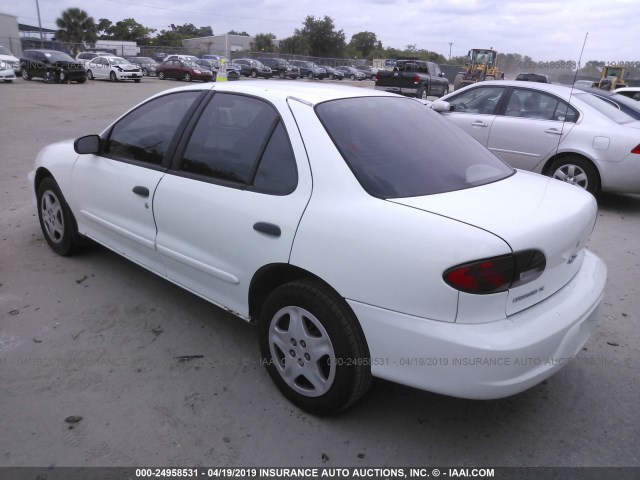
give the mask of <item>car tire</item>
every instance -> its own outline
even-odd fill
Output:
[[[88,70],[87,73],[87,77],[89,80],[93,80],[95,79],[91,70]]]
[[[279,74],[279,78],[281,79],[285,79],[286,77],[286,76],[285,72],[280,72]]]
[[[449,85],[446,85],[443,90],[443,93],[439,96],[442,97],[448,94],[449,92]]]
[[[46,70],[44,74],[43,80],[45,83],[50,84],[56,83],[55,81],[55,77],[52,71],[50,70]]]
[[[252,78],[257,78],[258,76],[258,75],[257,71],[253,70],[252,70],[250,75],[251,75]]]
[[[141,81],[141,79],[134,79],[134,83],[140,83]]]
[[[464,76],[464,74],[460,73],[456,75],[454,79],[454,91],[459,89],[462,85],[462,80]]]
[[[147,68],[143,68],[142,71],[142,75],[145,76],[149,76],[149,72]]]
[[[159,80],[165,80],[166,78],[164,72],[159,72],[157,75]]]
[[[52,177],[47,177],[43,179],[38,187],[37,194],[38,215],[40,223],[45,239],[51,248],[58,254],[64,256],[70,255],[76,252],[83,243],[82,238],[78,233],[76,221],[58,185]]]
[[[86,77],[84,78],[80,78],[75,81],[79,84],[82,84],[86,82]]]
[[[350,77],[351,80],[354,81],[356,80],[356,76],[355,74],[351,74]]]
[[[585,158],[577,155],[568,155],[555,160],[546,170],[546,174],[551,177],[579,187],[596,196],[600,189],[600,178],[597,169],[592,162]]]
[[[422,99],[423,100],[427,100],[428,96],[428,90],[425,86],[421,86],[416,93],[416,98]]]
[[[313,72],[308,72],[306,76],[308,76],[306,77],[311,80],[315,77],[314,76]]]
[[[333,414],[345,409],[357,401],[370,387],[372,380],[368,349],[364,335],[354,315],[344,300],[326,286],[310,281],[296,281],[279,287],[269,295],[261,309],[259,324],[259,337],[262,358],[270,376],[283,395],[300,408],[314,414],[323,415]]]
[[[25,80],[30,81],[32,80],[32,78],[29,74],[26,68],[23,68],[21,71],[22,78]]]
[[[110,74],[110,81],[113,82],[117,82],[118,80],[116,75],[115,72],[112,71]]]
[[[192,80],[192,78],[190,74],[189,73],[185,73],[183,77],[183,80],[187,82],[191,82]]]

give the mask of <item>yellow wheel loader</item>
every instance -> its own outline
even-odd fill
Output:
[[[498,52],[491,48],[489,49],[473,49],[468,52],[469,61],[466,66],[466,70],[457,74],[454,80],[454,91],[475,82],[489,80],[504,79],[504,73],[499,71],[497,64],[497,58]]]

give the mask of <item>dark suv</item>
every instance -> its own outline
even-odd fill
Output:
[[[527,81],[541,83],[551,83],[547,75],[534,73],[521,73],[517,75],[516,80],[521,81]]]
[[[46,83],[57,83],[69,81],[74,81],[78,83],[84,83],[86,80],[86,72],[83,65],[65,53],[52,50],[46,50],[34,49],[32,50],[24,50],[20,61],[20,65],[22,76],[25,80],[30,80],[34,77],[43,78]]]
[[[250,77],[255,78],[262,77],[266,79],[271,78],[272,74],[271,68],[254,59],[244,58],[239,59],[234,59],[232,62],[240,66],[241,70],[241,74],[246,77]]]
[[[293,79],[297,79],[300,75],[300,70],[298,67],[290,65],[285,59],[275,58],[257,58],[257,60],[271,68],[274,76],[277,76],[282,79],[289,78]]]
[[[321,67],[310,61],[292,60],[291,65],[297,66],[300,70],[300,75],[305,76],[310,79],[316,78],[320,80],[324,79],[328,75],[325,69]]]

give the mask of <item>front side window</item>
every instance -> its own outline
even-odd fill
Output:
[[[187,173],[203,176],[215,181],[228,182],[260,192],[275,194],[286,194],[294,191],[297,181],[297,172],[295,158],[285,129],[278,113],[273,106],[261,100],[245,96],[221,93],[217,93],[205,109],[198,122],[189,141],[180,164],[180,170]]]
[[[501,98],[505,91],[504,87],[499,87],[494,86],[490,87],[480,87],[470,89],[452,98],[448,101],[451,106],[451,111],[455,112],[485,114],[494,114]]]
[[[459,190],[489,183],[510,176],[514,171],[470,136],[451,125],[450,121],[413,99],[397,97],[363,97],[330,101],[317,105],[316,113],[344,159],[362,186],[370,195],[380,198],[401,198],[427,195]]]
[[[201,92],[189,91],[170,94],[154,99],[135,109],[115,124],[106,143],[104,152],[106,156],[118,159],[147,163],[153,165],[161,165],[165,155],[178,127],[189,109]]]

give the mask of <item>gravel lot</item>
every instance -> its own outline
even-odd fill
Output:
[[[367,396],[344,414],[329,418],[316,418],[294,408],[281,396],[258,361],[256,329],[103,248],[93,247],[78,257],[60,258],[45,245],[25,178],[38,151],[50,142],[100,131],[121,113],[153,93],[184,83],[146,78],[141,84],[92,81],[82,85],[48,85],[38,80],[27,82],[19,78],[12,84],[0,84],[1,194],[0,243],[0,411],[3,417],[0,438],[0,466],[323,466],[332,467],[433,466],[640,466],[640,378],[640,195],[607,195],[600,197],[600,214],[589,247],[606,260],[610,271],[601,325],[578,357],[553,377],[521,395],[494,401],[468,401],[432,394],[377,380]],[[73,425],[64,420],[73,415],[83,419]],[[188,361],[176,357],[201,356]]]

